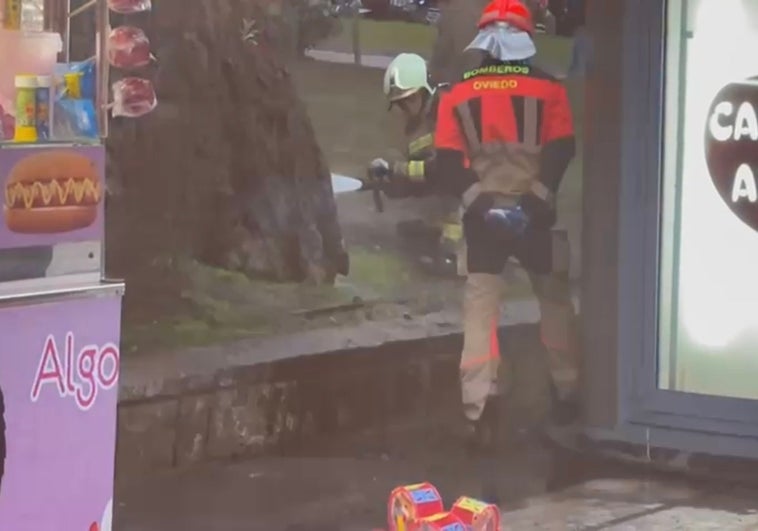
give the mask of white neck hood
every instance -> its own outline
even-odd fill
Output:
[[[482,28],[465,50],[473,49],[485,51],[493,57],[501,61],[513,61],[524,60],[533,57],[537,51],[534,42],[529,34],[516,28],[505,22],[497,22]]]

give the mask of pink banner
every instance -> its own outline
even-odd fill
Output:
[[[0,335],[3,339],[0,348],[0,530],[17,531],[111,531],[118,382],[121,297],[112,296],[0,309]]]

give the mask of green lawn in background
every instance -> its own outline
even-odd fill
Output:
[[[402,52],[413,52],[429,57],[436,37],[435,27],[405,22],[387,21],[376,21],[363,19],[359,21],[360,40],[362,52],[369,54],[392,55]],[[353,21],[349,19],[342,19],[342,32],[316,46],[319,49],[353,53],[352,33]]]
[[[413,23],[393,21],[378,21],[363,19],[359,21],[361,51],[365,54],[394,55],[403,52],[417,53],[425,57],[430,57],[437,34],[436,28],[432,26]],[[547,35],[536,35],[536,42],[539,50],[538,59],[548,65],[566,69],[569,62],[571,50],[567,38]],[[352,33],[353,21],[349,19],[342,19],[342,31],[337,35],[317,45],[318,49],[353,53]]]

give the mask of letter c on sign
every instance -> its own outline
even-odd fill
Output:
[[[734,112],[734,107],[732,103],[728,101],[722,101],[716,105],[709,119],[709,130],[712,137],[719,142],[723,142],[729,140],[733,133],[733,126],[724,126],[719,123],[719,119],[723,116],[728,117]]]

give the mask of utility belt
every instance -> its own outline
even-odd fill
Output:
[[[516,206],[523,195],[531,194],[546,203],[550,209],[555,209],[555,193],[536,178],[539,172],[539,148],[532,147],[517,143],[496,142],[479,143],[476,150],[470,154],[470,168],[476,174],[478,181],[471,185],[462,195],[462,205],[466,211],[481,197],[486,195],[498,207]]]
[[[495,208],[505,208],[517,206],[520,202],[521,197],[527,193],[530,193],[548,204],[551,209],[555,209],[555,194],[540,182],[536,180],[532,182],[527,191],[520,193],[506,193],[498,191],[492,191],[486,190],[481,181],[473,184],[463,193],[462,200],[463,212],[468,211],[473,204],[482,197],[486,195],[491,201],[491,206]]]
[[[461,212],[462,218],[476,202],[486,196],[486,202],[487,208],[506,208],[518,206],[523,195],[530,193],[544,201],[553,209],[555,208],[555,194],[537,180],[533,180],[526,192],[519,194],[487,191],[481,182],[474,183],[463,193]],[[568,275],[570,264],[570,250],[567,230],[553,228],[549,230],[550,236],[550,263],[549,268],[550,272],[561,276]],[[466,247],[464,243],[458,256],[458,274],[464,277],[467,273]]]

